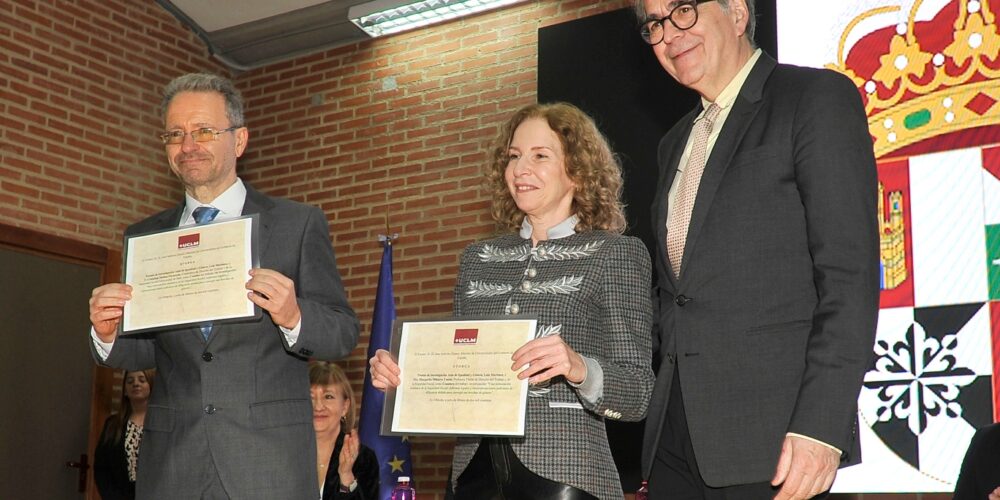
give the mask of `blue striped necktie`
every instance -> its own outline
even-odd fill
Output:
[[[211,222],[219,214],[220,210],[214,207],[208,206],[199,206],[193,211],[192,215],[197,224],[201,224]],[[212,322],[204,323],[199,327],[206,341],[208,340],[212,327]]]

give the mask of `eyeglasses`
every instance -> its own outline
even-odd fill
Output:
[[[687,30],[693,27],[697,23],[698,17],[698,12],[697,5],[713,0],[686,0],[677,4],[666,16],[658,20],[651,20],[644,23],[639,27],[640,35],[645,42],[651,45],[657,45],[663,40],[664,34],[664,22],[669,21],[673,26],[679,30]]]
[[[243,127],[234,126],[225,129],[219,130],[209,127],[199,128],[188,133],[181,130],[176,130],[163,133],[159,136],[165,145],[175,145],[183,143],[185,136],[190,134],[193,140],[199,143],[212,141],[216,140],[220,134],[236,130]]]

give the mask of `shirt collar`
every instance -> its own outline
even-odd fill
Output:
[[[202,203],[186,193],[185,196],[185,207],[181,219],[185,225],[193,223],[193,213],[194,209],[200,206],[206,205],[214,207],[221,210],[215,219],[220,220],[230,219],[241,216],[246,198],[247,191],[246,187],[241,179],[237,178],[233,184],[217,197],[209,203]]]
[[[715,100],[715,104],[724,109],[731,107],[734,103],[741,89],[753,67],[762,54],[762,50],[758,47],[741,69],[723,90]],[[713,103],[703,98],[702,98],[703,112]]]
[[[576,234],[575,227],[579,223],[579,219],[575,214],[547,230],[547,235],[548,239],[558,239],[570,236]],[[533,227],[530,223],[527,217],[524,217],[520,231],[520,236],[525,239],[530,239],[532,235]]]

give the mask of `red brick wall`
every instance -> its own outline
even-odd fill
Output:
[[[173,77],[186,71],[226,71],[209,58],[203,43],[154,2],[123,0],[78,0],[68,1],[0,0],[0,222],[117,248],[125,225],[177,201],[180,186],[169,173],[156,132],[162,129],[157,111],[160,88]]]

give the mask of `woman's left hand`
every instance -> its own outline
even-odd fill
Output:
[[[512,369],[515,371],[522,370],[518,375],[519,380],[527,378],[530,384],[537,384],[561,375],[574,384],[581,384],[587,377],[587,367],[582,357],[566,344],[559,335],[551,335],[546,337],[531,340],[518,349],[512,356],[513,362]]]
[[[338,471],[341,483],[346,486],[351,484],[355,479],[353,472],[353,466],[358,456],[360,445],[359,439],[356,429],[348,434],[345,434],[343,445],[339,455]]]

